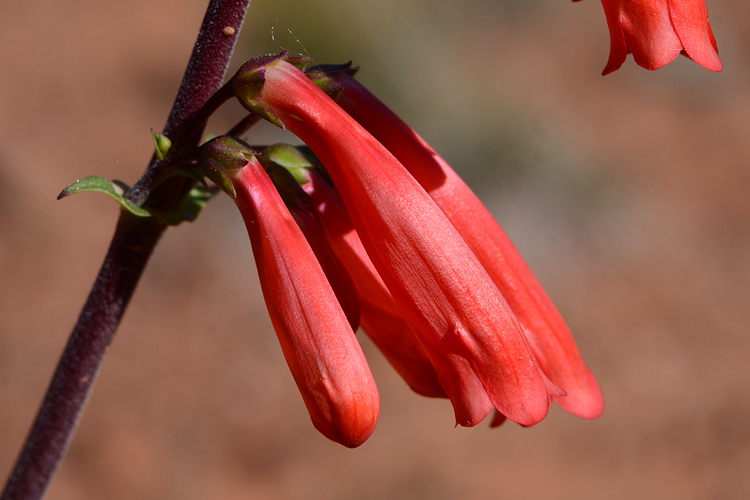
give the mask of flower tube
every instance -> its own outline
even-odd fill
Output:
[[[358,447],[370,436],[379,418],[379,395],[365,358],[346,317],[312,250],[281,199],[276,189],[258,161],[253,158],[245,167],[229,173],[236,195],[234,200],[243,216],[250,238],[265,301],[285,357],[315,427],[328,438],[348,447]]]
[[[603,412],[603,397],[595,378],[584,362],[567,325],[520,254],[496,220],[479,199],[449,165],[405,123],[349,74],[339,72],[332,76],[311,75],[313,79],[332,78],[337,85],[337,103],[396,157],[430,195],[467,243],[496,285],[518,319],[543,371],[554,384],[566,391],[567,395],[555,397],[556,402],[568,412],[584,418],[598,417]]]
[[[335,294],[337,299],[348,319],[352,330],[356,333],[360,323],[360,306],[354,283],[347,270],[334,251],[326,236],[323,226],[312,204],[311,198],[301,187],[290,171],[274,163],[265,168],[291,215],[299,227],[321,266]]]
[[[390,363],[415,392],[426,397],[447,397],[439,382],[436,371],[393,299],[369,258],[339,196],[320,174],[312,170],[309,174],[309,181],[303,187],[310,196],[330,245],[353,279],[360,305],[362,328]]]
[[[546,417],[550,402],[548,388],[559,395],[563,392],[547,382],[538,367],[517,321],[499,291],[456,230],[426,192],[391,154],[298,69],[280,56],[268,56],[247,62],[234,77],[235,92],[246,107],[289,129],[309,145],[325,166],[338,190],[369,257],[437,370],[440,383],[453,404],[457,423],[466,426],[476,425],[495,407],[510,419],[524,425],[534,425]]]

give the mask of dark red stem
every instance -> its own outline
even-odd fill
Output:
[[[122,210],[113,239],[97,278],[67,344],[25,444],[0,500],[36,500],[43,496],[61,462],[70,443],[107,349],[149,258],[166,227],[155,217],[142,219]],[[211,0],[177,97],[163,132],[172,139],[174,151],[180,153],[197,146],[203,128],[181,135],[187,124],[221,86],[250,0]],[[129,198],[152,208],[168,210],[177,203],[191,181],[180,178],[171,178],[164,182],[152,193],[138,186],[151,186],[150,179],[156,176],[158,161],[153,158],[145,174],[128,194]]]
[[[226,133],[225,135],[241,138],[242,135],[250,128],[261,120],[261,116],[256,114],[251,113],[246,116]]]

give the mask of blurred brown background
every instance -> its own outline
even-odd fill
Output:
[[[362,67],[359,78],[395,109],[467,178],[516,242],[570,324],[582,352],[604,388],[607,407],[601,420],[583,421],[554,408],[543,423],[527,430],[510,423],[496,430],[455,428],[449,403],[414,396],[369,344],[364,345],[382,394],[382,415],[374,435],[358,450],[346,450],[315,432],[282,358],[263,305],[245,229],[226,198],[214,200],[195,222],[171,229],[160,244],[120,328],[68,456],[48,495],[48,499],[673,499],[742,499],[750,497],[750,106],[750,3],[742,0],[709,0],[709,11],[726,70],[716,75],[683,58],[655,73],[638,68],[631,59],[615,75],[600,77],[610,48],[605,18],[599,1],[531,0],[253,1],[233,67],[252,55],[284,49],[313,55],[319,63],[352,60]],[[91,173],[134,183],[152,153],[149,128],[162,128],[206,7],[203,0],[9,1],[0,2],[0,475],[10,470],[111,237],[119,206],[98,193],[55,201],[61,188]],[[210,125],[219,134],[243,115],[233,102]],[[294,140],[261,126],[251,141]]]

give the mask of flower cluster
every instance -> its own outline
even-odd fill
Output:
[[[301,71],[301,62],[282,55],[257,58],[245,64],[231,81],[235,94],[246,108],[293,132],[306,143],[326,170],[300,169],[295,175],[264,160],[242,158],[213,169],[229,174],[214,176],[236,201],[249,231],[267,306],[291,370],[316,428],[328,438],[353,448],[368,438],[378,419],[379,395],[354,334],[359,324],[412,389],[423,396],[450,398],[458,425],[474,426],[494,410],[493,426],[509,419],[527,427],[544,419],[553,399],[569,412],[589,419],[600,415],[604,404],[598,384],[584,363],[564,321],[500,226],[460,178],[422,139],[346,72]]]
[[[680,54],[686,55],[702,66],[713,71],[721,71],[723,67],[718,55],[717,45],[710,26],[705,0],[602,0],[610,32],[611,46],[609,59],[603,73],[605,75],[619,69],[624,62],[628,53],[632,53],[637,64],[649,70],[656,70],[673,61]]]

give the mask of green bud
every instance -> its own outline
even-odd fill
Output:
[[[161,134],[152,129],[151,131],[153,140],[154,140],[156,153],[158,159],[162,160],[166,158],[170,148],[172,144],[170,139],[164,135]]]

